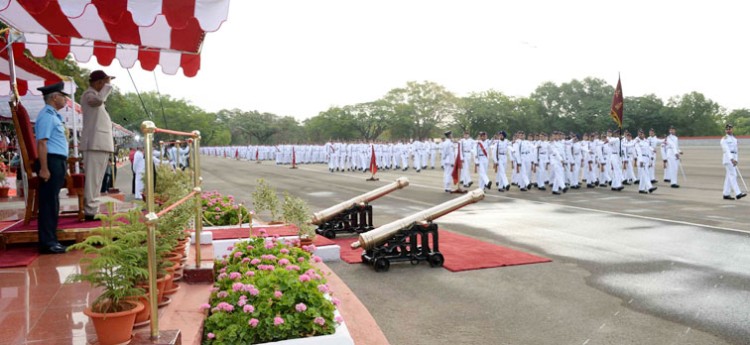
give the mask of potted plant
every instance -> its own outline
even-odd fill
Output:
[[[309,223],[310,215],[310,211],[306,202],[300,198],[284,192],[284,201],[282,206],[283,218],[285,222],[293,224],[297,227],[301,245],[310,245],[316,236],[313,226]]]
[[[113,204],[109,203],[107,215],[97,215],[102,221],[102,226],[92,231],[92,235],[82,242],[70,246],[68,250],[81,250],[87,254],[81,261],[83,265],[83,273],[75,274],[68,277],[68,282],[87,282],[94,287],[103,289],[101,293],[84,312],[93,321],[99,343],[103,345],[120,344],[129,341],[135,321],[136,314],[144,309],[144,305],[132,299],[143,295],[144,291],[136,286],[136,281],[147,278],[148,271],[138,263],[138,259],[141,255],[142,246],[132,246],[133,237],[140,234],[125,231],[120,227],[116,226],[119,215],[113,213]]]
[[[215,283],[209,302],[201,307],[209,313],[204,323],[202,345],[253,344],[290,339],[333,334],[343,319],[333,313],[339,302],[333,295],[323,273],[312,265],[321,259],[300,248],[288,246],[281,241],[256,237],[235,244],[232,253],[224,259],[215,261]]]
[[[270,221],[271,224],[276,223],[278,211],[279,203],[278,197],[276,191],[267,184],[264,179],[257,179],[258,184],[255,191],[252,194],[255,211],[257,215],[263,211],[268,210],[271,216]]]
[[[0,171],[0,198],[6,198],[9,196],[9,192],[10,188],[6,175],[4,171]]]
[[[223,195],[217,191],[205,192],[201,196],[203,211],[203,217],[204,225],[211,226],[216,226],[237,225],[251,220],[249,212],[243,204],[238,204],[232,195]]]

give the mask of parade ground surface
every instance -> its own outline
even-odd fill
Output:
[[[603,188],[572,190],[562,196],[535,190],[523,193],[514,187],[508,192],[488,191],[485,199],[436,220],[442,228],[477,239],[553,260],[546,263],[455,272],[423,264],[393,263],[388,272],[376,272],[366,264],[328,263],[370,311],[391,344],[681,344],[748,344],[750,333],[750,223],[750,198],[734,201],[721,199],[724,174],[718,140],[682,142],[685,179],[680,175],[680,188],[672,189],[664,182],[660,163],[657,168],[658,190],[648,195],[638,194],[636,186],[628,186],[622,193]],[[373,202],[376,227],[457,197],[443,191],[441,170],[378,171],[379,182],[367,182],[370,173],[352,172],[330,173],[325,165],[299,165],[297,170],[267,161],[260,163],[202,156],[204,190],[218,190],[250,203],[257,178],[264,178],[280,192],[286,191],[305,199],[316,212],[407,175],[410,185]],[[741,171],[750,177],[748,160],[740,164]],[[749,150],[746,143],[740,147],[740,159]]]

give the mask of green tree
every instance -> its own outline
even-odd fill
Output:
[[[742,108],[734,110],[730,113],[724,118],[724,122],[727,123],[733,124],[734,128],[734,135],[746,135],[750,134],[750,109]]]
[[[696,92],[692,92],[678,97],[674,97],[669,100],[668,106],[674,110],[666,113],[673,116],[673,124],[679,129],[679,133],[686,136],[703,135],[718,135],[722,134],[722,128],[719,121],[723,118],[722,109],[718,104],[711,100],[706,98],[703,94]]]
[[[428,81],[421,84],[410,80],[405,88],[399,88],[393,89],[386,94],[384,101],[391,106],[391,111],[397,118],[401,116],[409,118],[411,123],[411,136],[415,139],[430,137],[438,131],[440,126],[447,125],[459,111],[456,97],[441,85]]]

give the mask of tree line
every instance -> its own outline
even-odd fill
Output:
[[[407,82],[405,86],[392,89],[379,99],[363,103],[331,107],[308,119],[299,121],[293,117],[254,110],[224,109],[217,112],[208,112],[185,100],[150,92],[138,94],[121,92],[116,88],[108,101],[107,108],[113,120],[134,131],[139,131],[140,123],[145,120],[154,121],[157,126],[182,131],[201,130],[203,145],[272,145],[284,143],[322,143],[328,140],[402,140],[440,137],[445,130],[452,130],[456,133],[469,131],[474,137],[478,131],[494,132],[501,130],[535,132],[556,130],[576,133],[604,131],[617,128],[609,113],[614,87],[601,79],[588,77],[581,80],[576,79],[559,85],[551,82],[542,83],[527,97],[514,97],[495,90],[475,92],[461,98],[441,85],[431,81]],[[701,136],[722,135],[724,122],[732,122],[737,135],[750,134],[750,109],[739,109],[729,112],[717,103],[695,91],[663,100],[653,94],[625,97],[623,128],[631,132],[653,128],[660,135],[665,135],[669,126],[678,127],[680,136]],[[86,79],[89,71],[81,68],[71,60],[56,60],[48,56],[40,62],[63,75],[73,76],[78,86],[78,95],[87,88]]]

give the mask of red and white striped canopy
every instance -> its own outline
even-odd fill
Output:
[[[23,96],[27,94],[42,95],[36,89],[45,85],[49,85],[63,81],[63,77],[38,64],[38,63],[23,53],[22,47],[14,45],[13,49],[15,65],[16,79],[19,95]],[[10,49],[2,49],[0,52],[0,81],[6,81],[10,80],[10,67],[8,62]],[[0,82],[0,96],[11,95],[10,83],[6,82]],[[4,37],[0,37],[0,45],[5,46],[6,42]]]
[[[159,64],[165,74],[176,74],[180,66],[187,77],[195,76],[200,67],[200,50],[206,32],[216,31],[227,18],[229,0],[0,0],[0,20],[24,34],[25,46],[33,56],[42,57],[49,51],[58,59],[63,59],[71,52],[79,62],[88,62],[93,55],[101,66],[109,66],[116,57],[123,68],[132,68],[138,60],[142,69],[151,71]]]

